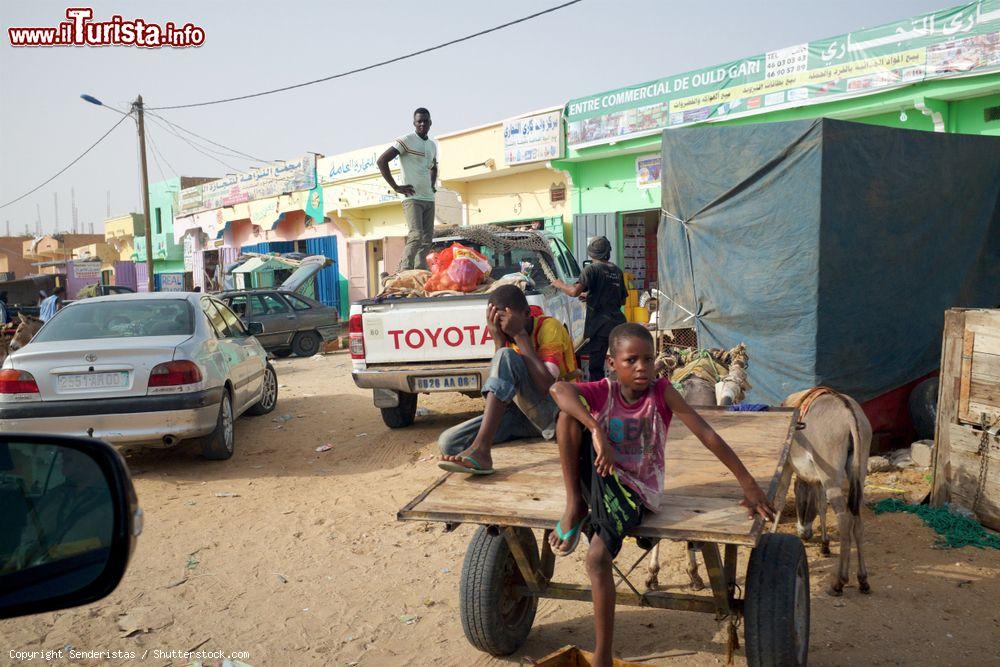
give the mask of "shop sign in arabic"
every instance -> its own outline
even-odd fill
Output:
[[[571,101],[566,107],[568,144],[575,148],[658,133],[663,129],[719,118],[759,113],[785,107],[807,105],[871,93],[919,81],[973,73],[1000,71],[1000,0],[984,0],[891,24],[778,50],[758,56]]]
[[[563,158],[562,110],[560,110],[508,120],[503,122],[504,152],[505,160],[508,165],[514,165]]]
[[[314,154],[308,154],[291,162],[282,162],[255,169],[249,172],[231,175],[221,179],[182,190],[179,199],[181,213],[186,215],[280,195],[314,188],[316,183],[316,159]]]
[[[321,158],[317,163],[317,173],[320,184],[326,184],[380,174],[377,164],[377,159],[386,149],[389,145],[380,145],[361,149],[337,155]],[[390,162],[390,170],[397,172],[400,168],[398,157]]]

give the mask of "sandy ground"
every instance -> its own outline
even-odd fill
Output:
[[[431,458],[437,433],[480,409],[482,402],[450,394],[422,397],[419,405],[432,411],[411,428],[392,432],[383,425],[368,393],[354,387],[349,374],[350,361],[343,353],[309,359],[279,360],[276,364],[282,386],[278,410],[270,416],[239,420],[236,455],[228,462],[202,461],[193,449],[130,452],[128,458],[147,523],[123,583],[109,598],[83,608],[0,622],[0,664],[44,664],[14,660],[10,650],[64,649],[136,652],[135,665],[185,665],[187,659],[157,657],[156,651],[240,651],[249,665],[516,665],[525,656],[538,658],[566,644],[592,645],[592,625],[588,603],[542,600],[530,638],[518,654],[501,660],[477,652],[464,639],[459,618],[458,591],[462,560],[474,526],[444,534],[440,525],[396,522],[394,513],[439,475]],[[914,516],[894,513],[877,517],[864,511],[873,595],[862,596],[853,581],[842,598],[830,598],[822,591],[835,559],[821,557],[817,543],[807,545],[812,575],[811,662],[816,665],[935,665],[1000,663],[1000,552],[969,548],[948,551],[933,549],[934,534]],[[618,612],[616,649],[621,657],[644,657],[655,665],[710,665],[724,662],[725,648],[718,625],[709,615],[626,608]],[[670,588],[685,588],[681,545],[670,545],[661,579]],[[874,475],[871,484],[890,488],[923,483],[919,473]],[[556,568],[562,579],[583,581],[582,550]],[[629,543],[622,557],[631,562],[639,552]],[[884,497],[890,492],[870,487],[870,498]],[[334,445],[330,452],[315,452],[324,442]],[[746,664],[741,649],[736,664]],[[76,664],[106,664],[97,659]]]

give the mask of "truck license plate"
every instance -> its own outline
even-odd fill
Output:
[[[121,388],[128,385],[128,371],[122,371],[116,372],[73,374],[59,375],[58,380],[58,387],[60,391],[70,391],[96,389]]]
[[[479,389],[478,376],[469,374],[471,375],[450,375],[430,377],[419,377],[414,380],[414,386],[415,390],[423,392],[442,391],[469,391]]]

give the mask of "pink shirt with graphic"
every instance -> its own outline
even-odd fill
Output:
[[[655,512],[660,506],[664,481],[666,435],[673,413],[666,405],[663,396],[665,379],[657,379],[637,402],[629,405],[622,396],[619,383],[604,379],[598,382],[577,383],[576,387],[589,406],[589,410],[603,430],[607,433],[615,454],[615,468],[620,480],[639,494],[645,506]]]

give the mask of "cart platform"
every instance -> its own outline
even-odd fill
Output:
[[[556,443],[538,440],[499,445],[493,451],[495,475],[481,476],[447,473],[399,511],[398,519],[552,529],[564,511],[565,497]],[[663,539],[755,546],[764,526],[761,519],[748,520],[746,510],[738,504],[744,497],[734,477],[677,418],[670,424],[666,446],[665,492],[659,512],[649,513],[632,535]],[[699,413],[733,449],[779,511],[783,503],[791,473],[789,452],[798,412],[782,407],[765,412],[733,412],[720,408],[699,408]]]

